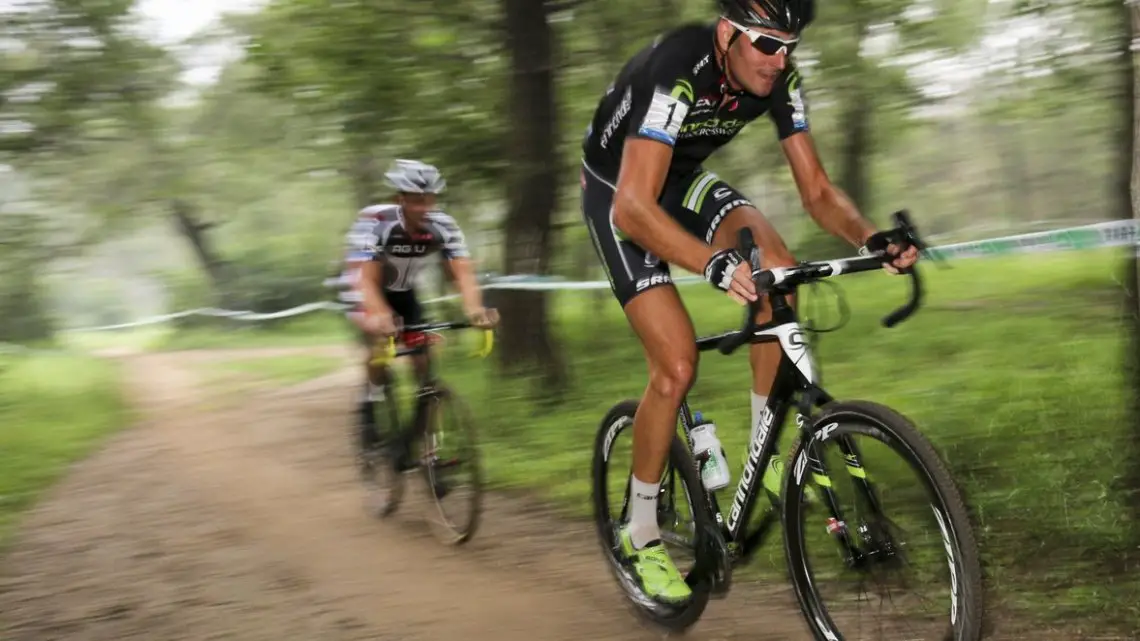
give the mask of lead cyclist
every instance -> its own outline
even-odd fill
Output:
[[[867,243],[880,232],[829,179],[813,147],[800,77],[792,55],[814,14],[814,0],[717,0],[718,18],[708,23],[682,26],[667,33],[631,57],[600,101],[584,141],[581,175],[583,215],[596,251],[607,272],[613,292],[644,349],[650,377],[634,419],[630,520],[618,532],[622,550],[648,597],[669,604],[684,603],[692,594],[660,539],[656,513],[658,491],[681,402],[695,380],[697,358],[693,324],[670,278],[669,262],[696,273],[743,306],[757,297],[749,266],[733,247],[738,230],[748,226],[763,254],[763,268],[794,266],[793,257],[772,225],[743,194],[700,165],[713,152],[730,142],[746,124],[766,114],[772,122],[806,210],[819,226],[865,253]],[[781,355],[779,344],[767,343],[750,346],[752,429],[757,430]],[[911,247],[901,254],[890,245],[891,262],[883,266],[893,273],[916,262],[918,251]],[[771,313],[767,308],[755,320],[767,323]]]

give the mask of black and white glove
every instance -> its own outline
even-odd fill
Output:
[[[715,253],[709,260],[704,269],[704,278],[716,288],[726,292],[730,290],[733,279],[733,275],[738,265],[744,262],[743,257],[734,249],[724,249]]]

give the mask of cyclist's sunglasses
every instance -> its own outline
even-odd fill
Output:
[[[748,38],[754,47],[766,55],[772,56],[782,52],[786,55],[791,55],[799,41],[798,37],[787,40],[743,26],[725,17],[724,19]]]

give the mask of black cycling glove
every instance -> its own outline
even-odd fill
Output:
[[[878,252],[886,252],[888,245],[892,243],[891,235],[887,232],[880,231],[874,233],[868,237],[863,246],[859,248],[859,254],[866,257]]]
[[[715,253],[709,260],[704,269],[704,278],[716,288],[726,292],[730,290],[734,272],[738,265],[744,262],[743,257],[734,249],[724,249]]]

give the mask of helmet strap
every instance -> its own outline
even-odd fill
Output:
[[[722,68],[723,72],[721,82],[720,90],[722,94],[738,97],[748,93],[742,89],[734,89],[731,84],[732,76],[731,70],[729,69],[728,52],[731,47],[742,34],[739,30],[734,29],[726,48],[721,52]]]

